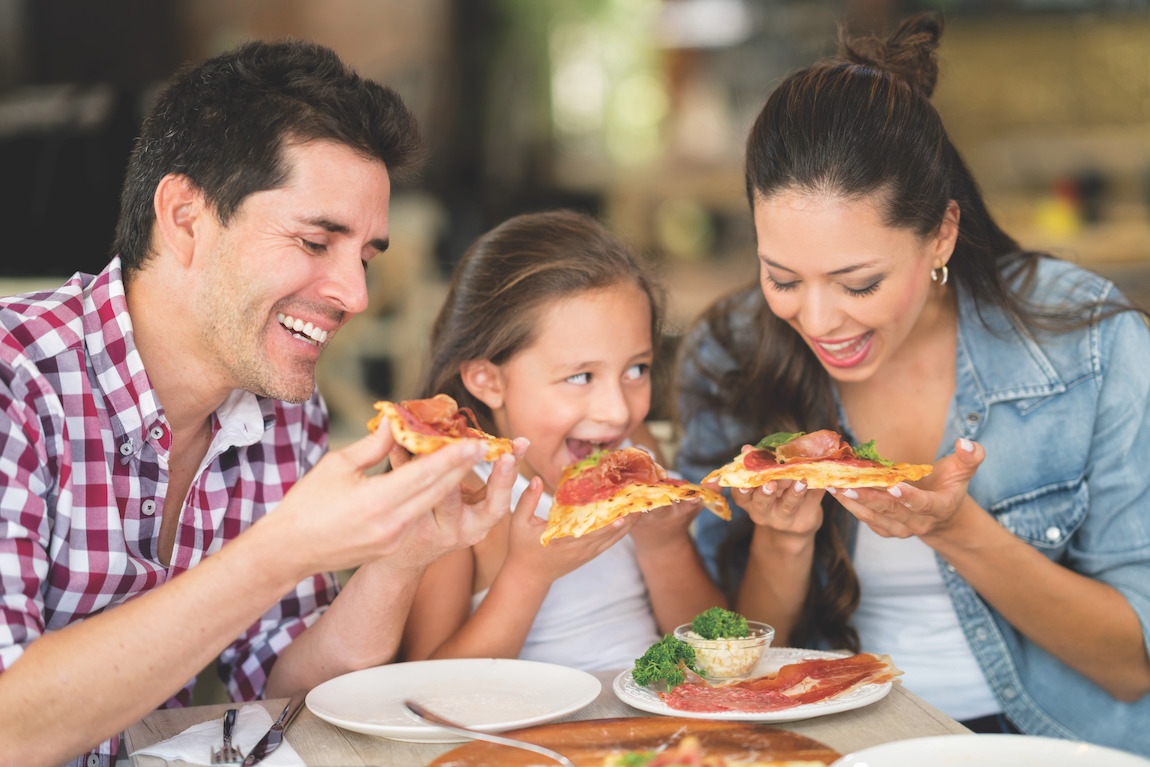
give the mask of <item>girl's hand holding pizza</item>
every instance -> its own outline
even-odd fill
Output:
[[[544,579],[549,583],[587,563],[622,539],[633,527],[637,514],[615,520],[606,526],[578,537],[566,536],[554,539],[545,546],[540,539],[548,521],[535,515],[535,505],[540,496],[542,485],[540,479],[534,478],[511,517],[507,557],[504,567]],[[523,501],[530,495],[535,499],[528,507]]]
[[[692,522],[704,506],[704,498],[696,498],[675,502],[643,513],[628,515],[635,520],[631,535],[637,547],[644,550],[656,549],[668,544],[676,544],[689,537],[689,529]]]
[[[518,464],[530,443],[522,438],[512,442],[512,453],[497,458],[488,482],[477,492],[467,490],[462,483],[452,490],[408,531],[409,545],[405,546],[407,564],[416,568],[423,568],[442,555],[454,550],[471,546],[483,539],[494,525],[510,512],[512,492]],[[388,453],[393,467],[397,469],[412,461],[414,457],[402,447],[396,446]]]
[[[985,457],[985,451],[979,444],[963,439],[958,439],[955,452],[938,461],[934,472],[916,486],[905,482],[888,488],[830,489],[844,507],[881,536],[904,538],[919,536],[929,544],[932,538],[940,539],[961,535],[962,524],[981,510],[967,494],[968,484]]]

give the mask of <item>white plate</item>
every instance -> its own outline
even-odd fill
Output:
[[[637,684],[632,677],[630,669],[615,678],[612,688],[619,699],[636,708],[655,714],[690,718],[735,721],[780,722],[802,720],[853,709],[868,705],[886,696],[891,690],[892,682],[864,685],[841,697],[774,711],[745,712],[733,711],[707,712],[681,711],[667,706],[653,689]],[[768,647],[750,676],[764,675],[776,671],[784,665],[805,660],[844,657],[838,653],[796,648]]]
[[[959,767],[1081,767],[1149,767],[1150,761],[1129,753],[1086,743],[1042,737],[1001,734],[973,734],[937,736],[890,742],[849,754],[834,762],[830,767]]]
[[[497,732],[547,722],[583,708],[599,695],[602,685],[593,675],[573,668],[526,660],[484,658],[432,660],[384,665],[346,674],[318,685],[307,694],[306,705],[316,716],[344,729],[397,740],[426,743],[437,742],[462,742],[466,739],[411,719],[400,703],[409,698],[432,711],[465,726],[487,732]]]

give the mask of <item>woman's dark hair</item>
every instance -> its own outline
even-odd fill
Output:
[[[433,326],[429,367],[420,396],[428,397],[441,392],[451,395],[461,406],[471,408],[483,430],[496,433],[491,410],[468,391],[459,376],[462,364],[483,359],[500,365],[533,342],[541,310],[556,301],[623,283],[635,284],[645,293],[650,303],[652,344],[659,342],[663,299],[650,273],[594,218],[577,212],[561,210],[517,215],[484,234],[469,248],[455,270],[449,292]]]
[[[421,163],[424,150],[415,119],[395,91],[360,76],[347,67],[332,50],[310,42],[290,41],[254,41],[177,73],[159,96],[143,123],[128,164],[113,249],[120,256],[126,280],[149,259],[154,220],[153,195],[165,174],[184,174],[200,189],[224,226],[248,195],[284,184],[291,170],[284,162],[285,145],[323,139],[342,144],[368,158],[383,161],[392,179],[401,179]]]
[[[848,200],[878,199],[886,224],[927,237],[938,231],[951,200],[960,210],[958,239],[948,264],[950,287],[974,296],[975,305],[1001,308],[1019,327],[1058,331],[1082,326],[1131,307],[1123,304],[1108,305],[1106,313],[1081,305],[1042,310],[1023,299],[1042,254],[1025,251],[992,220],[975,181],[950,140],[930,99],[939,73],[935,54],[943,24],[937,15],[926,13],[909,17],[888,38],[841,39],[840,56],[788,76],[769,96],[747,138],[745,176],[750,205],[788,190]],[[704,409],[737,414],[746,426],[745,442],[775,431],[841,430],[830,377],[799,335],[771,312],[760,293],[755,326],[760,332],[757,346],[740,343],[730,321],[735,304],[747,298],[747,289],[719,301],[699,320],[736,363],[728,372],[714,373],[704,386],[680,389],[681,421]],[[858,649],[858,638],[849,621],[858,601],[859,588],[842,537],[846,514],[829,495],[824,500],[824,523],[816,538],[816,574],[792,642],[824,640],[835,646]],[[749,538],[749,525],[733,527],[718,560],[722,563],[740,562]],[[718,465],[739,451],[736,443],[717,455],[695,455],[691,445],[683,445],[684,458],[699,465]],[[731,592],[739,573],[724,572],[724,586]],[[693,358],[694,365],[707,374],[705,361]]]

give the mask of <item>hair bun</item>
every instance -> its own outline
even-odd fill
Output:
[[[909,83],[913,88],[929,98],[934,90],[938,75],[938,62],[935,54],[943,28],[941,17],[934,13],[919,13],[905,19],[893,33],[885,39],[874,36],[851,38],[842,35],[840,43],[840,57],[848,62],[885,71]]]

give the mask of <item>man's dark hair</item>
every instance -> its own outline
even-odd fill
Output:
[[[249,42],[196,66],[182,68],[164,89],[144,122],[128,164],[113,252],[120,254],[125,280],[142,267],[149,257],[154,220],[153,198],[159,182],[166,174],[183,174],[198,186],[225,226],[247,195],[283,185],[290,170],[284,163],[285,146],[315,140],[337,141],[368,158],[383,161],[392,179],[402,179],[420,163],[424,152],[416,120],[395,91],[354,73],[331,49],[312,43],[288,40]]]

